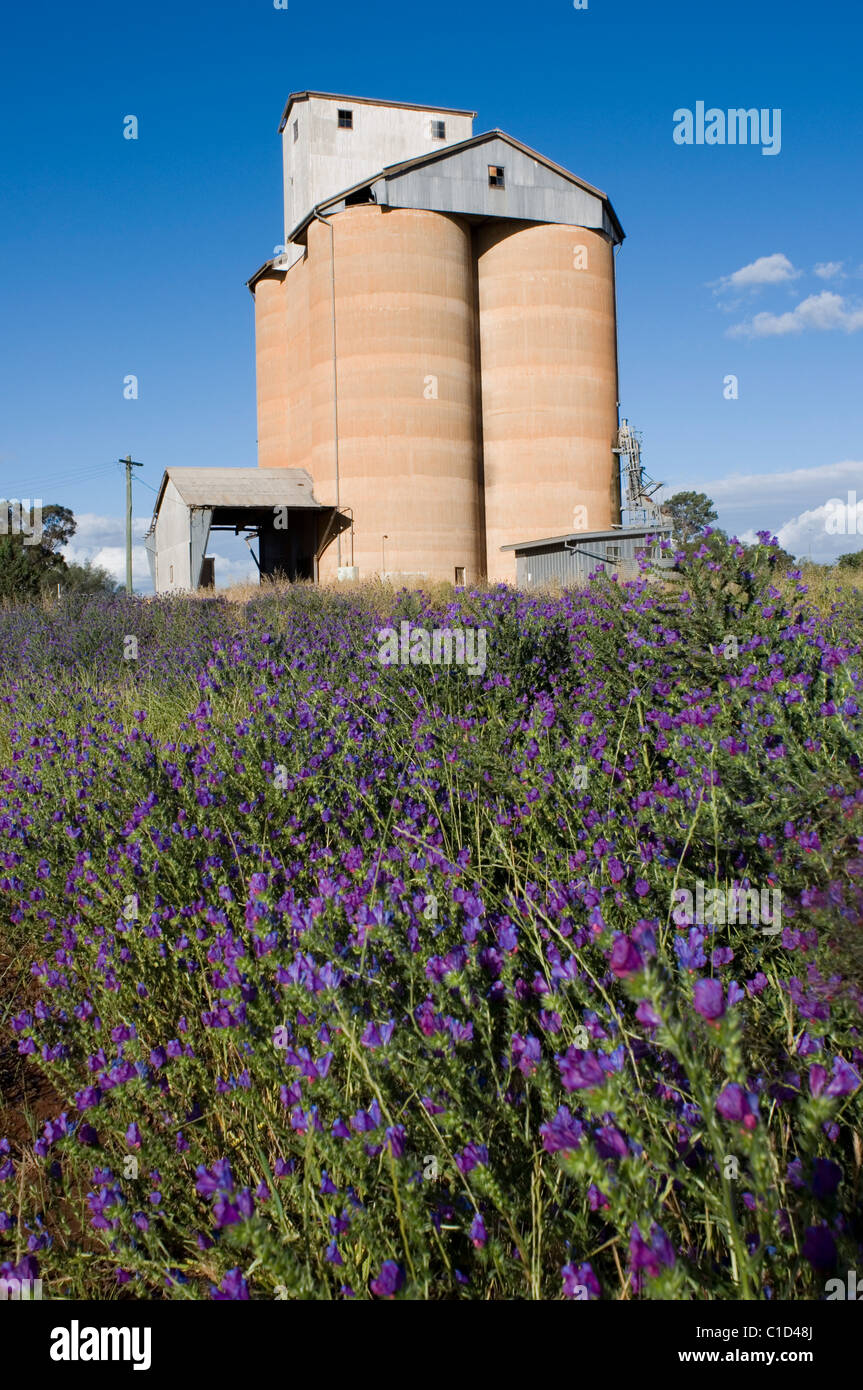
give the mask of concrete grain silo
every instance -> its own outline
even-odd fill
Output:
[[[476,411],[476,327],[471,229],[463,220],[417,209],[384,210],[370,203],[349,208],[332,219],[331,229],[316,220],[309,228],[312,431],[311,471],[321,500],[336,503],[336,424],[338,429],[339,502],[353,508],[353,563],[363,575],[384,570],[404,577],[430,573],[452,579],[457,568],[477,578],[483,570],[479,508],[479,450]],[[336,373],[332,366],[332,235],[335,254]],[[337,546],[322,559],[321,576],[334,572]],[[351,564],[342,539],[342,564]],[[334,388],[337,392],[337,421],[333,406]]]
[[[309,470],[319,499],[352,519],[352,532],[328,539],[318,561],[321,578],[352,566],[361,577],[382,573],[393,579],[515,580],[514,553],[501,547],[570,531],[577,515],[590,530],[619,525],[614,249],[624,236],[606,195],[499,130],[473,137],[470,113],[301,92],[289,101],[283,120],[286,191],[285,252],[265,264],[248,283],[255,297],[258,383],[259,464]]]
[[[573,515],[583,517],[582,529],[605,529],[619,519],[619,493],[610,452],[617,427],[617,366],[613,248],[606,238],[585,228],[554,224],[506,223],[481,227],[477,234],[478,299],[481,347],[481,384],[487,574],[490,580],[511,579],[512,556],[500,550],[517,534],[522,541],[536,540],[576,526]]]
[[[287,311],[287,285],[277,278],[261,281],[256,294],[256,361],[258,412],[259,468],[292,467],[293,422],[288,409],[287,397],[289,376],[282,368],[288,359],[287,344],[291,316]]]

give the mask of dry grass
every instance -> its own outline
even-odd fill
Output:
[[[828,611],[833,605],[850,599],[859,603],[863,597],[863,569],[857,570],[846,567],[840,568],[836,566],[829,567],[805,562],[800,565],[803,580],[808,586],[807,598],[821,611]]]

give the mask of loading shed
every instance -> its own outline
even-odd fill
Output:
[[[154,589],[157,594],[196,589],[214,583],[213,559],[206,552],[211,531],[229,531],[258,541],[259,555],[252,554],[262,577],[280,574],[291,580],[317,580],[320,557],[339,533],[350,528],[352,522],[334,507],[315,500],[311,476],[303,469],[215,468],[170,467],[165,471],[159,489],[152,522],[144,540]]]

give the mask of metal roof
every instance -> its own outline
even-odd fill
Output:
[[[623,538],[635,538],[651,535],[664,535],[671,532],[671,523],[624,528],[619,527],[598,531],[586,531],[574,532],[538,540],[507,545],[499,548],[504,551],[528,551],[556,545],[561,546],[571,542],[581,544],[599,540],[613,540]]]
[[[304,232],[320,211],[339,203],[352,194],[373,184],[378,180],[393,178],[409,170],[451,158],[466,150],[496,139],[501,140],[547,167],[558,175],[602,201],[621,241],[625,240],[625,234],[607,194],[502,130],[494,129],[442,147],[432,151],[386,167],[318,203],[292,230],[287,238],[287,242],[295,242]],[[278,273],[280,269],[270,259],[245,283],[253,294],[256,282],[269,273]]]
[[[416,167],[448,157],[455,153],[484,143],[491,139],[501,139],[575,184],[597,197],[607,202],[607,195],[601,190],[575,175],[560,165],[500,129],[495,129],[473,135],[460,142],[434,149],[421,155],[407,159],[386,167],[382,172],[385,177],[391,177]]]
[[[287,266],[276,267],[275,263],[276,259],[281,259],[281,257],[273,257],[264,263],[245,283],[251,294],[254,295],[255,287],[260,280],[266,278],[272,278],[279,275],[283,276],[287,276]]]
[[[262,469],[254,467],[233,468],[227,467],[170,467],[164,472],[154,511],[158,513],[168,481],[172,482],[187,505],[209,507],[260,507],[283,506],[294,508],[323,509],[324,505],[314,499],[312,477],[304,469]]]
[[[291,108],[294,103],[312,98],[349,102],[355,104],[371,105],[465,116],[474,119],[478,113],[469,110],[408,102],[390,101],[317,91],[300,91],[289,95],[279,126],[279,133],[282,133],[286,126]]]

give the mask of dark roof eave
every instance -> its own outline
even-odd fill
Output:
[[[254,297],[255,288],[258,282],[263,279],[287,275],[287,267],[276,267],[274,258],[267,261],[245,282],[250,292]]]
[[[152,520],[149,528],[146,534],[149,535],[154,531],[160,510],[164,493],[168,482],[168,470],[166,469],[163,473],[159,488],[157,494]]]

